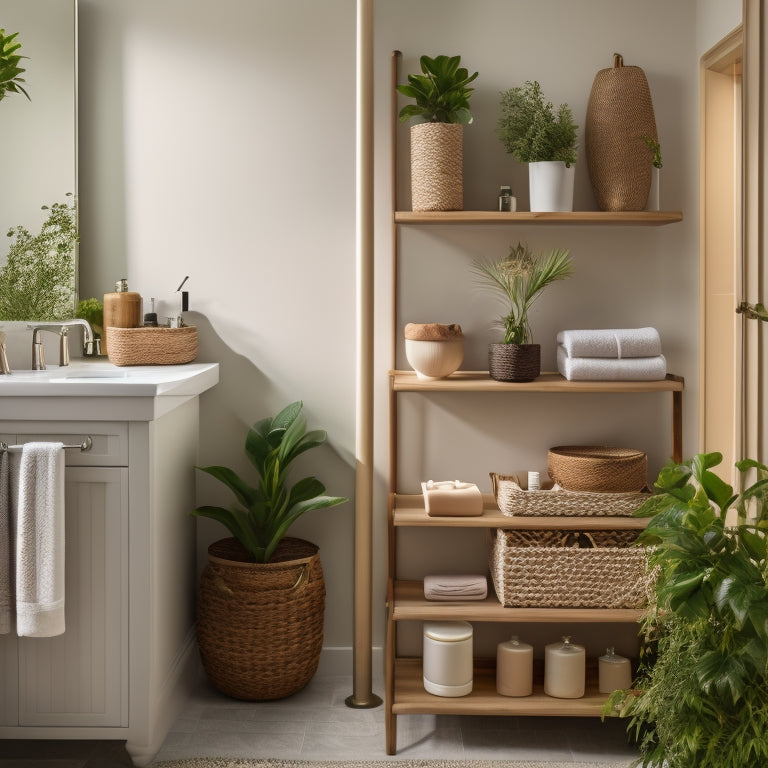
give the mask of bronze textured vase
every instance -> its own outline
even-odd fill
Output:
[[[518,344],[490,343],[489,348],[489,371],[490,377],[498,381],[509,382],[526,382],[535,380],[540,375],[540,344]]]
[[[645,209],[651,185],[652,167],[652,153],[645,140],[659,141],[650,91],[644,71],[638,66],[624,66],[621,54],[614,54],[614,67],[598,71],[594,80],[588,103],[585,128],[585,148],[591,183],[599,210],[607,211],[641,211]]]

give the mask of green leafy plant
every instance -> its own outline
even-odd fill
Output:
[[[408,75],[408,85],[397,85],[398,92],[408,97],[415,99],[416,103],[404,106],[399,113],[401,123],[411,118],[420,118],[426,122],[470,124],[473,119],[469,109],[469,98],[474,89],[466,86],[477,78],[479,72],[469,75],[468,70],[460,66],[460,56],[439,55],[434,58],[425,55],[420,58],[422,74]]]
[[[220,466],[197,467],[226,485],[234,494],[241,506],[230,509],[214,506],[201,506],[192,511],[192,515],[208,517],[223,523],[252,556],[255,562],[268,562],[275,549],[290,527],[305,512],[315,509],[332,507],[345,502],[346,498],[325,495],[325,486],[313,476],[300,479],[290,488],[287,483],[287,473],[292,462],[301,454],[324,443],[326,439],[326,431],[318,430],[307,431],[305,418],[302,413],[303,403],[298,401],[287,406],[275,416],[262,419],[255,423],[248,432],[245,443],[245,453],[255,468],[260,482],[257,486],[251,486],[231,469]]]
[[[764,738],[768,712],[768,565],[765,534],[768,529],[768,466],[749,459],[735,463],[740,475],[738,494],[711,470],[723,461],[720,453],[700,454],[682,464],[670,464],[661,471],[655,486],[658,492],[635,513],[654,516],[638,541],[650,547],[649,561],[657,574],[654,605],[643,625],[643,656],[633,690],[613,693],[604,712],[629,717],[629,729],[640,740],[642,766],[677,768],[737,768],[768,765],[768,739]]]
[[[6,36],[4,29],[0,29],[0,101],[9,93],[21,93],[29,99],[29,95],[22,85],[25,81],[19,76],[27,71],[19,66],[21,59],[26,57],[16,53],[22,47],[19,42],[14,42],[18,35],[18,32]]]
[[[55,203],[50,206],[44,205],[41,210],[50,211],[38,234],[33,235],[21,225],[9,230],[6,236],[13,238],[5,264],[0,270],[0,320],[62,320],[71,318],[75,307],[75,249],[79,238],[77,226],[77,212],[75,203]]]
[[[656,169],[661,169],[663,165],[660,144],[654,137],[644,136],[643,141],[652,153],[652,164]]]
[[[577,126],[574,121],[572,112],[567,104],[561,104],[555,113],[552,102],[545,102],[540,85],[537,81],[526,81],[524,85],[507,90],[501,94],[498,135],[507,152],[515,156],[518,161],[525,163],[547,161],[563,161],[568,167],[577,161]]]
[[[526,245],[519,243],[511,248],[507,257],[497,261],[475,260],[472,265],[472,270],[480,283],[501,294],[505,303],[508,307],[508,312],[501,317],[499,323],[504,329],[503,343],[527,344],[531,342],[532,336],[528,318],[530,308],[546,286],[555,281],[569,278],[573,272],[573,265],[567,249],[555,249],[547,253],[534,253]]]
[[[100,338],[103,331],[103,302],[96,298],[88,298],[80,301],[77,306],[75,316],[78,318],[85,319],[91,326],[94,332],[95,338]]]

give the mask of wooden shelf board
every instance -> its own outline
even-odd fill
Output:
[[[608,696],[598,692],[596,666],[588,662],[587,681],[585,697],[577,699],[557,699],[544,694],[540,664],[535,670],[533,695],[525,697],[509,697],[498,695],[495,686],[495,670],[492,662],[488,663],[476,662],[472,693],[466,696],[451,698],[432,695],[424,690],[421,659],[407,659],[395,660],[395,674],[392,710],[393,714],[439,714],[555,716],[577,716],[592,717],[601,715],[602,708]]]
[[[414,527],[451,527],[500,528],[522,530],[546,530],[554,528],[572,530],[601,530],[605,529],[642,530],[647,526],[650,518],[641,518],[618,516],[587,516],[583,517],[557,516],[508,516],[501,513],[492,494],[483,494],[484,510],[482,515],[474,516],[428,516],[425,509],[423,494],[399,494],[393,494],[393,522],[395,526]]]
[[[683,218],[681,211],[660,211],[656,212],[638,211],[615,212],[593,211],[546,212],[450,211],[395,211],[394,216],[395,223],[404,224],[484,224],[529,225],[533,224],[550,225],[659,226],[680,222]]]
[[[543,373],[532,382],[502,382],[491,379],[487,371],[457,371],[446,378],[438,379],[419,379],[415,371],[391,370],[389,374],[394,391],[428,392],[534,392],[557,393],[643,393],[684,391],[684,378],[669,373],[664,380],[648,381],[568,381],[558,373],[550,372]]]
[[[423,581],[394,581],[393,620],[445,620],[489,622],[540,623],[576,622],[581,623],[638,623],[645,612],[641,609],[567,608],[513,608],[501,606],[490,585],[487,599],[472,601],[432,601],[424,599]]]

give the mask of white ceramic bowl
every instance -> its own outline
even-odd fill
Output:
[[[444,378],[457,370],[463,361],[464,347],[463,337],[449,340],[433,341],[428,341],[405,339],[405,351],[408,362],[421,379],[431,379]]]

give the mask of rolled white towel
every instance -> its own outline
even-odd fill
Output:
[[[568,356],[572,358],[611,358],[615,359],[653,357],[662,355],[660,335],[655,328],[646,327],[635,329],[616,329],[570,330],[562,331],[557,334],[557,342],[563,346]]]
[[[666,361],[663,355],[659,355],[652,357],[644,357],[620,359],[600,358],[578,358],[569,357],[563,345],[558,345],[557,358],[558,371],[569,381],[644,381],[663,380],[666,375]]]

